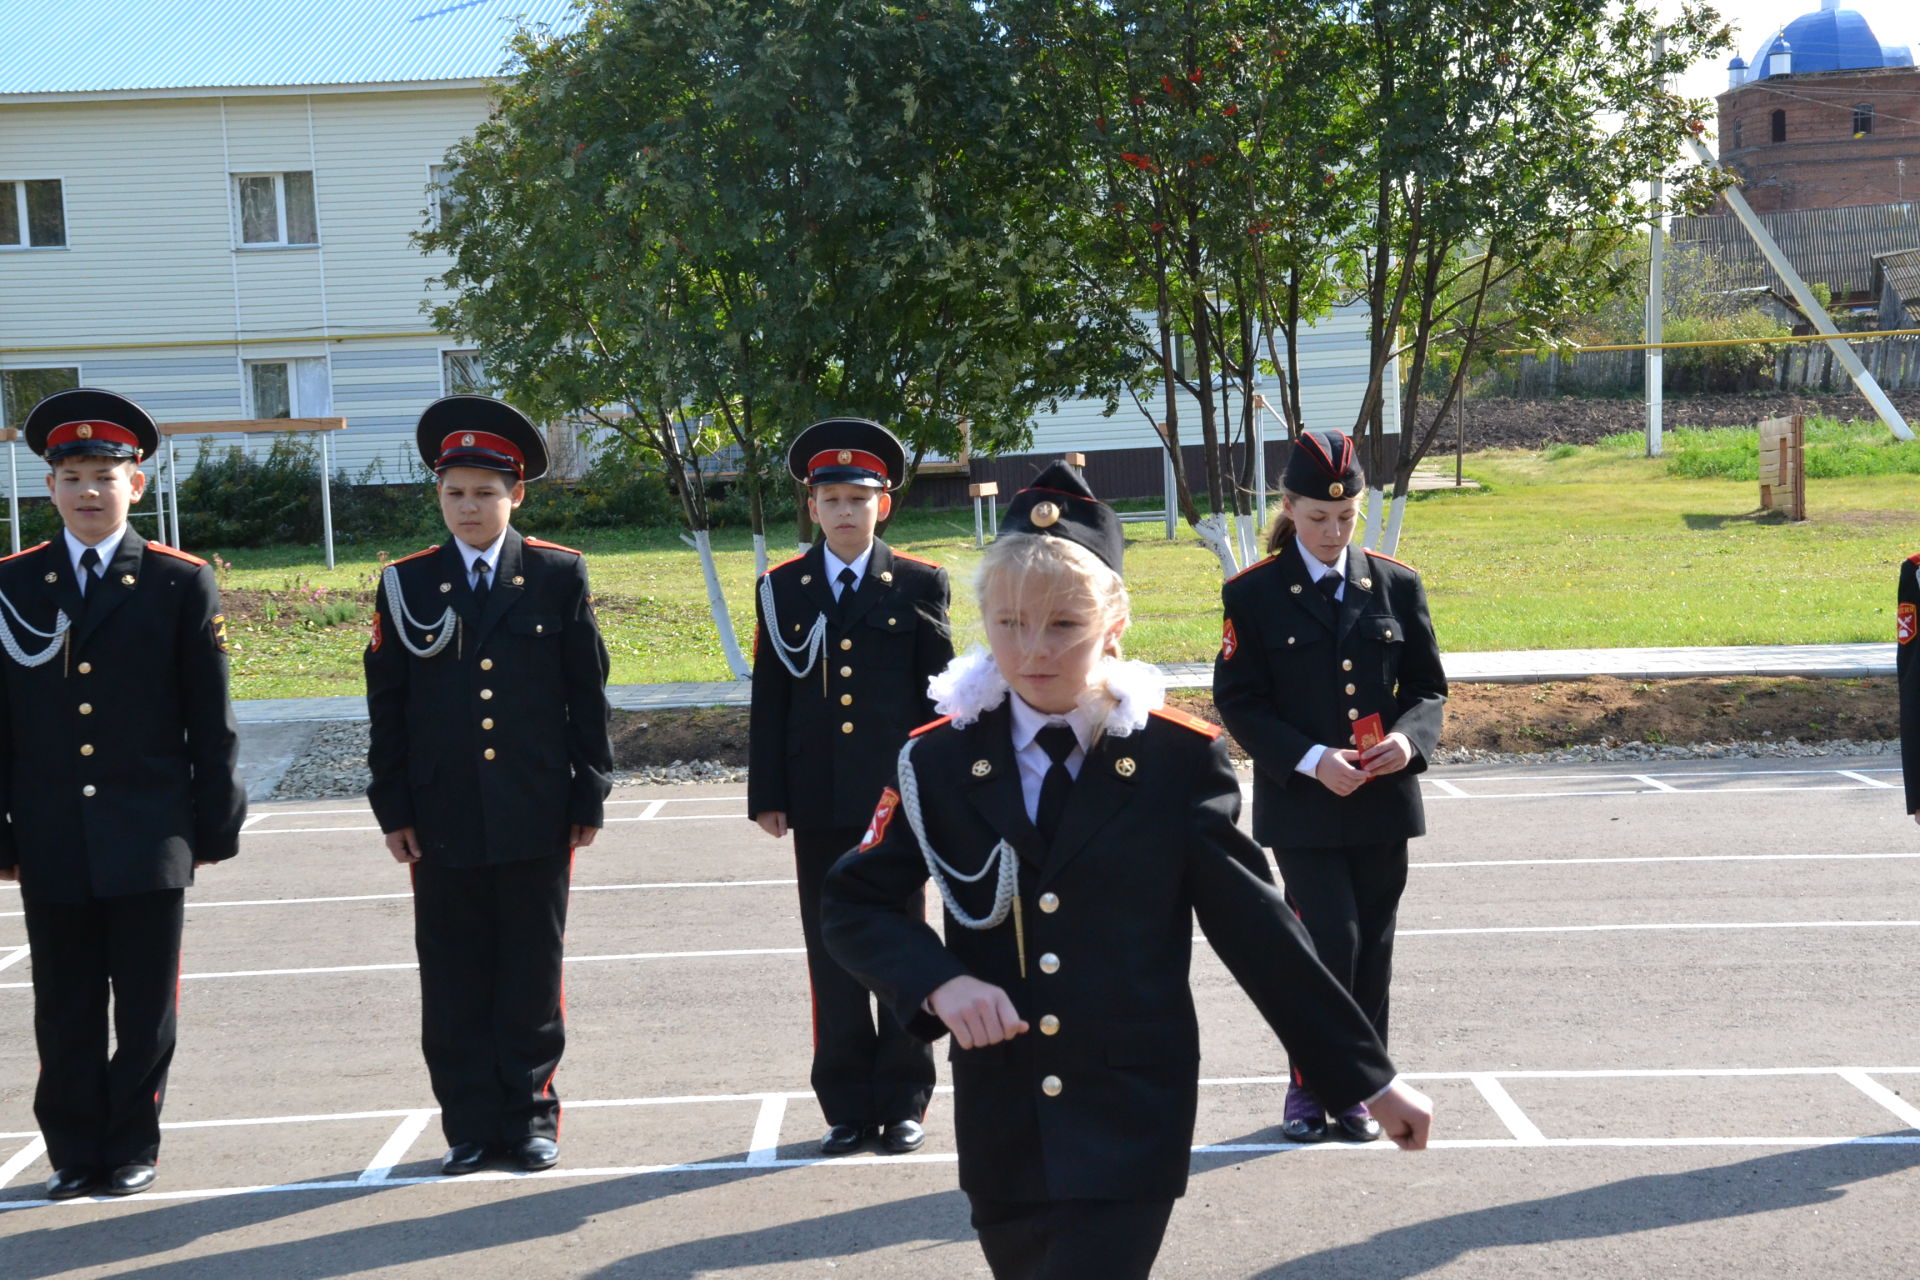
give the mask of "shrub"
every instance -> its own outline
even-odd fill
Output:
[[[292,435],[275,435],[265,457],[254,457],[238,444],[222,448],[203,438],[193,473],[179,482],[181,537],[188,545],[234,547],[317,542],[321,536],[319,480],[315,446]]]

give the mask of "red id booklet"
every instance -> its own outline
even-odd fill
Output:
[[[1357,750],[1364,753],[1384,741],[1385,733],[1381,717],[1376,712],[1355,722],[1354,727],[1354,739]]]

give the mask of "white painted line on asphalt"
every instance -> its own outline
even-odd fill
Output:
[[[778,1146],[787,1106],[787,1096],[782,1094],[771,1094],[763,1098],[754,1125],[745,1164],[756,1167],[773,1165],[778,1158]]]
[[[36,1133],[24,1147],[0,1165],[0,1188],[3,1188],[26,1169],[45,1152],[46,1145],[43,1137]]]
[[[1657,791],[1668,792],[1678,792],[1680,789],[1649,775],[1643,774],[1627,775],[1642,782]]]
[[[1846,770],[1839,771],[1842,776],[1853,778],[1865,783],[1874,788],[1887,789],[1899,789],[1894,784],[1883,782],[1867,776],[1860,771]]]
[[[411,1148],[436,1113],[430,1109],[407,1113],[356,1180],[361,1185],[382,1183],[388,1179],[393,1169]]]
[[[1660,855],[1638,855],[1614,857],[1569,858],[1491,859],[1409,863],[1410,869],[1447,869],[1534,866],[1563,866],[1662,863],[1687,863],[1864,860],[1905,860],[1920,859],[1920,852],[1885,852],[1886,853]]]
[[[1433,778],[1424,779],[1447,796],[1454,798],[1467,799],[1473,798],[1470,794],[1452,782],[1443,779]]]
[[[244,836],[257,836],[329,833],[355,831],[378,831],[380,826],[376,823],[364,825],[349,825],[277,829],[261,829],[245,830],[240,833]]]
[[[30,953],[30,945],[21,945],[14,948],[3,957],[0,957],[0,970],[4,970],[27,957]]]
[[[1545,1135],[1524,1112],[1496,1077],[1483,1073],[1477,1073],[1469,1077],[1472,1083],[1515,1139],[1523,1145],[1544,1145],[1547,1141]]]
[[[265,820],[272,815],[257,813],[248,816],[243,822],[241,830],[243,832],[255,824]]]
[[[641,819],[650,819],[657,815],[659,811],[666,804],[666,800],[660,799],[649,802],[640,814]]]
[[[1866,1072],[1856,1069],[1847,1069],[1837,1072],[1840,1076],[1869,1098],[1902,1121],[1910,1129],[1920,1130],[1920,1111],[1896,1093],[1872,1078]]]
[[[1563,934],[1631,932],[1774,930],[1805,929],[1902,928],[1920,927],[1920,920],[1861,920],[1857,921],[1706,922],[1531,926],[1501,926],[1397,930],[1397,937],[1529,934]]]

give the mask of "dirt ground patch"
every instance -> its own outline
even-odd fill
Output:
[[[1645,429],[1645,403],[1635,399],[1606,400],[1566,398],[1543,400],[1492,397],[1467,401],[1465,441],[1469,450],[1505,448],[1538,449],[1557,443],[1589,445],[1610,434]],[[1871,417],[1870,408],[1857,395],[1715,395],[1665,399],[1664,420],[1667,427],[1749,426],[1761,420],[1794,414],[1821,414],[1845,420]],[[1920,414],[1920,390],[1889,393],[1902,414],[1910,418]],[[1451,452],[1453,429],[1451,422],[1440,432],[1434,453]]]
[[[1756,740],[1883,740],[1898,737],[1897,689],[1893,679],[1719,678],[1642,681],[1600,678],[1532,684],[1462,684],[1453,686],[1443,743],[1448,747],[1515,752],[1540,752],[1571,746],[1631,742],[1678,744]],[[745,765],[748,715],[745,707],[718,708],[614,713],[615,766],[624,770],[696,760]],[[1170,704],[1218,724],[1218,717],[1207,692],[1187,690],[1170,693]]]

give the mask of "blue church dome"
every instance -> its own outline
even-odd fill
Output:
[[[1765,79],[1771,72],[1770,56],[1784,47],[1791,55],[1791,73],[1799,74],[1914,65],[1910,50],[1904,47],[1884,46],[1860,12],[1837,7],[1837,0],[1823,0],[1821,10],[1800,16],[1762,44],[1752,61],[1751,80]]]

